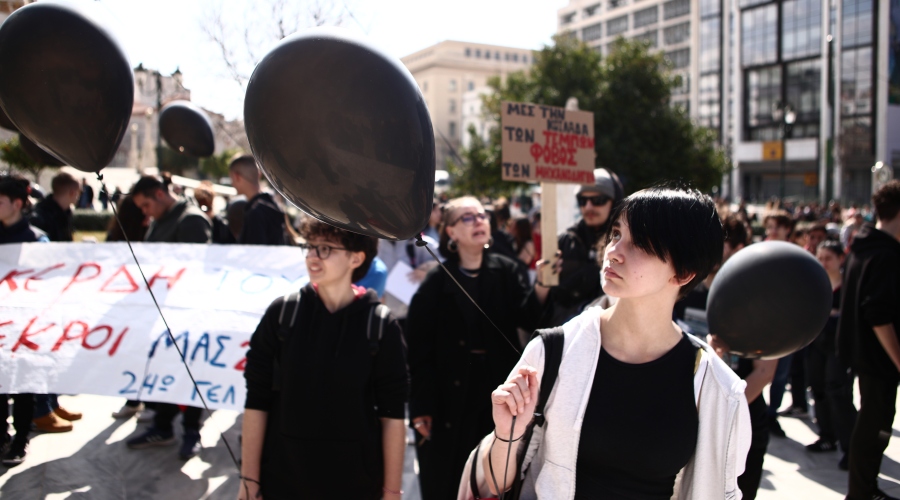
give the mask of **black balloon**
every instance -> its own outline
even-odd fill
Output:
[[[2,109],[0,107],[0,127],[5,129],[15,131],[19,131]]]
[[[124,135],[131,116],[134,96],[134,84],[132,70],[123,52],[110,34],[102,27],[70,6],[41,2],[28,5],[13,12],[0,26],[0,105],[17,129],[67,164],[86,172],[97,172],[111,162]]]
[[[167,104],[162,110],[159,117],[159,127],[161,136],[171,148],[184,154],[195,157],[208,157],[213,154],[215,145],[212,124],[204,111],[189,101],[178,100]]]
[[[355,232],[387,239],[408,239],[426,228],[432,205],[435,162],[434,134],[424,99],[408,70],[398,61],[366,43],[338,30],[315,29],[283,39],[256,67],[247,88],[244,113],[245,125],[252,151],[272,185],[296,206],[322,221]]]
[[[779,358],[796,351],[812,342],[821,332],[827,321],[832,307],[832,291],[828,275],[818,261],[809,252],[794,244],[773,241],[754,244],[739,251],[722,266],[711,285],[707,305],[707,313],[710,332],[717,334],[729,347],[732,352],[746,357],[768,359]]]
[[[56,167],[63,166],[64,163],[51,154],[45,151],[40,147],[21,133],[19,135],[19,143],[21,148],[31,159],[40,165],[51,167]]]

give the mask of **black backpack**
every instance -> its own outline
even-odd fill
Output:
[[[302,290],[285,295],[278,318],[278,329],[276,333],[280,347],[291,332],[295,324],[300,308]],[[370,308],[366,334],[370,349],[370,353],[373,357],[377,354],[380,341],[383,335],[385,322],[390,314],[390,309],[382,304],[377,304]],[[280,348],[279,353],[275,355],[273,374],[273,390],[280,390]]]

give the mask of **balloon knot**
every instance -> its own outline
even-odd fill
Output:
[[[102,174],[98,172],[97,175],[97,180],[102,181],[103,181],[104,178]]]
[[[415,236],[416,241],[416,246],[419,247],[426,247],[428,243],[424,241],[422,237],[422,233],[420,233]]]

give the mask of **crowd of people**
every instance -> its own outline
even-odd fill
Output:
[[[270,304],[251,339],[246,366],[247,394],[243,425],[239,499],[343,496],[350,498],[400,498],[407,419],[413,429],[423,499],[487,498],[513,486],[518,442],[532,419],[546,359],[541,337],[528,341],[534,329],[558,329],[566,338],[557,382],[542,418],[548,423],[536,452],[529,454],[522,498],[561,497],[719,498],[740,490],[744,498],[756,498],[770,437],[785,438],[779,418],[808,418],[811,394],[820,438],[806,447],[810,453],[841,452],[838,467],[849,472],[849,499],[889,498],[876,484],[881,458],[891,433],[900,367],[900,296],[900,182],[889,182],[874,195],[871,209],[771,204],[755,213],[743,204],[734,209],[693,190],[656,187],[626,196],[616,174],[597,168],[594,184],[580,186],[573,195],[581,213],[577,223],[558,234],[557,256],[541,255],[540,207],[527,211],[504,200],[487,201],[472,197],[435,198],[428,225],[419,236],[438,256],[414,241],[386,241],[352,233],[306,217],[295,226],[275,198],[261,187],[259,170],[252,156],[238,156],[230,164],[231,182],[239,194],[220,215],[213,210],[214,191],[208,183],[193,189],[193,199],[178,197],[165,177],[145,176],[114,200],[120,223],[111,224],[105,241],[283,245],[303,247],[311,284]],[[721,264],[756,240],[783,240],[800,245],[816,257],[828,275],[833,292],[833,307],[827,326],[811,345],[776,361],[737,357],[703,322],[709,289]],[[73,241],[72,208],[85,199],[86,187],[64,172],[53,179],[51,195],[31,208],[28,182],[11,176],[0,179],[0,242]],[[180,412],[184,429],[178,454],[185,460],[200,452],[201,409],[129,400],[114,418],[137,417],[151,425],[126,443],[134,449],[177,444],[173,421]],[[59,407],[56,395],[11,395],[15,435],[2,434],[3,463],[11,467],[24,461],[29,431],[66,432],[81,415]],[[387,276],[400,265],[418,289],[408,303],[385,288]],[[541,279],[550,268],[560,284],[546,287]],[[859,380],[861,408],[853,404],[854,382]],[[779,412],[789,383],[792,405]],[[3,395],[0,411],[9,414],[8,396]]]

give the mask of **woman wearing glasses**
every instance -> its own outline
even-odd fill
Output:
[[[407,340],[409,344],[412,384],[410,414],[416,432],[420,482],[424,500],[454,498],[467,454],[492,427],[490,392],[504,380],[517,361],[520,348],[516,327],[532,330],[541,306],[516,262],[508,258],[485,251],[490,245],[490,223],[483,207],[474,197],[452,199],[445,207],[440,230],[440,252],[446,259],[445,264],[450,273],[495,324],[496,329],[442,269],[433,269],[420,286],[409,307]]]
[[[361,499],[400,499],[406,428],[403,420],[409,385],[405,348],[400,327],[391,315],[384,316],[375,292],[351,285],[365,275],[376,253],[376,240],[309,219],[301,229],[307,251],[306,264],[311,283],[302,289],[298,300],[295,295],[273,301],[251,338],[245,371],[247,394],[243,424],[240,499],[348,498]],[[381,331],[380,339],[371,332]]]

